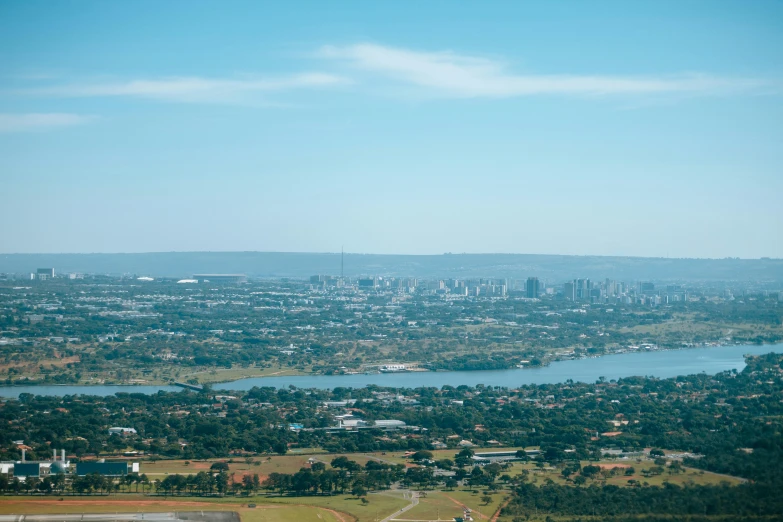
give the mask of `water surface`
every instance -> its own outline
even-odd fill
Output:
[[[634,376],[647,376],[663,378],[700,373],[714,374],[733,369],[740,371],[745,367],[744,354],[758,355],[772,352],[783,353],[783,344],[771,345],[741,345],[700,348],[681,350],[626,353],[586,359],[555,362],[543,368],[480,371],[430,372],[391,373],[385,374],[280,376],[247,378],[231,382],[214,384],[213,389],[236,390],[247,390],[255,386],[289,387],[328,389],[338,387],[364,387],[368,385],[376,385],[385,387],[412,388],[426,386],[434,387],[484,384],[496,386],[514,387],[526,384],[543,384],[562,383],[569,379],[580,382],[596,382],[601,376],[608,380]],[[160,390],[173,391],[182,389],[172,386],[136,385],[106,385],[98,386],[76,385],[48,386],[0,386],[0,397],[17,397],[22,393],[58,396],[81,394],[106,396],[119,392],[153,394]]]
[[[585,359],[554,362],[548,366],[540,368],[476,371],[432,372],[417,372],[328,376],[322,375],[261,377],[244,379],[214,386],[235,390],[246,390],[256,386],[286,387],[290,385],[302,388],[364,387],[371,384],[387,387],[456,386],[463,385],[474,386],[479,384],[508,387],[514,387],[525,384],[542,384],[561,383],[570,379],[581,382],[596,382],[601,376],[608,380],[634,376],[649,376],[663,378],[700,373],[714,374],[733,369],[740,371],[745,367],[744,354],[760,355],[772,352],[783,353],[783,344],[772,345],[742,345],[660,351],[626,353]]]

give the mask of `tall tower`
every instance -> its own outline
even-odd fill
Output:
[[[344,247],[341,246],[341,279],[345,278],[344,277]]]
[[[526,298],[538,298],[540,293],[539,281],[537,277],[528,277],[526,285]]]

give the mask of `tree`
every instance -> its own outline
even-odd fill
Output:
[[[229,485],[229,479],[228,474],[224,472],[220,472],[215,478],[215,486],[218,492],[223,495],[227,492]]]
[[[469,448],[465,448],[456,455],[454,460],[456,465],[460,467],[466,467],[472,464],[473,460],[474,452]]]
[[[495,480],[502,470],[501,464],[496,463],[492,463],[484,466],[484,471],[491,479],[493,481]]]
[[[528,456],[527,452],[523,449],[516,451],[515,457],[522,460],[528,460]]]
[[[581,475],[587,478],[591,478],[598,474],[601,470],[601,467],[596,465],[586,465],[581,470]]]
[[[439,469],[449,470],[454,466],[454,462],[452,460],[448,459],[440,459],[435,462],[436,467],[441,468]]]
[[[552,463],[556,463],[561,461],[565,459],[566,454],[562,449],[555,447],[548,447],[544,453],[544,457],[545,461]]]
[[[367,492],[366,488],[360,483],[357,481],[353,486],[352,491],[351,489],[352,494],[356,497],[362,497],[366,496]]]
[[[487,477],[479,466],[474,466],[472,470],[468,479],[469,485],[474,486],[483,485],[486,481]]]
[[[481,497],[481,501],[485,504],[483,505],[487,505],[492,502],[492,497],[488,495],[484,495]]]
[[[456,456],[457,458],[462,457],[471,459],[474,455],[474,454],[473,450],[469,448],[463,448]]]
[[[214,462],[210,467],[210,471],[215,472],[219,472],[228,471],[229,469],[229,464],[225,462]]]
[[[420,450],[411,455],[412,460],[416,462],[420,462],[426,460],[433,460],[433,453],[429,451],[425,450]]]
[[[245,492],[245,493],[249,495],[253,490],[254,486],[253,479],[253,477],[249,475],[244,475],[242,479],[242,486]]]
[[[345,456],[340,456],[333,458],[330,464],[334,468],[346,468],[350,460]],[[374,460],[367,463],[369,465]]]
[[[413,467],[406,470],[405,479],[406,482],[419,485],[420,488],[425,489],[432,482],[433,476],[433,472],[432,468],[420,467]]]

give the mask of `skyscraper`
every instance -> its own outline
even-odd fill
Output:
[[[576,301],[576,286],[575,281],[568,281],[563,286],[563,295],[565,299],[572,301]]]
[[[530,277],[527,279],[526,290],[526,298],[538,298],[540,292],[539,281],[537,277]]]
[[[588,300],[590,297],[590,292],[592,288],[592,282],[588,279],[577,279],[576,282],[576,296],[575,296],[577,300]]]

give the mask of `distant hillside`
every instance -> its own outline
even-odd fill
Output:
[[[502,277],[519,278],[533,276],[556,282],[579,277],[601,279],[673,281],[678,280],[705,281],[783,281],[783,259],[748,260],[730,259],[719,260],[507,254],[383,255],[346,254],[345,259],[345,276],[365,275],[457,278],[478,277]],[[0,254],[0,273],[29,273],[40,267],[52,267],[61,273],[74,272],[108,274],[134,274],[161,277],[185,277],[197,273],[244,273],[252,277],[271,278],[285,277],[302,278],[315,274],[340,275],[340,253],[227,252],[185,252],[181,253],[107,254]]]

